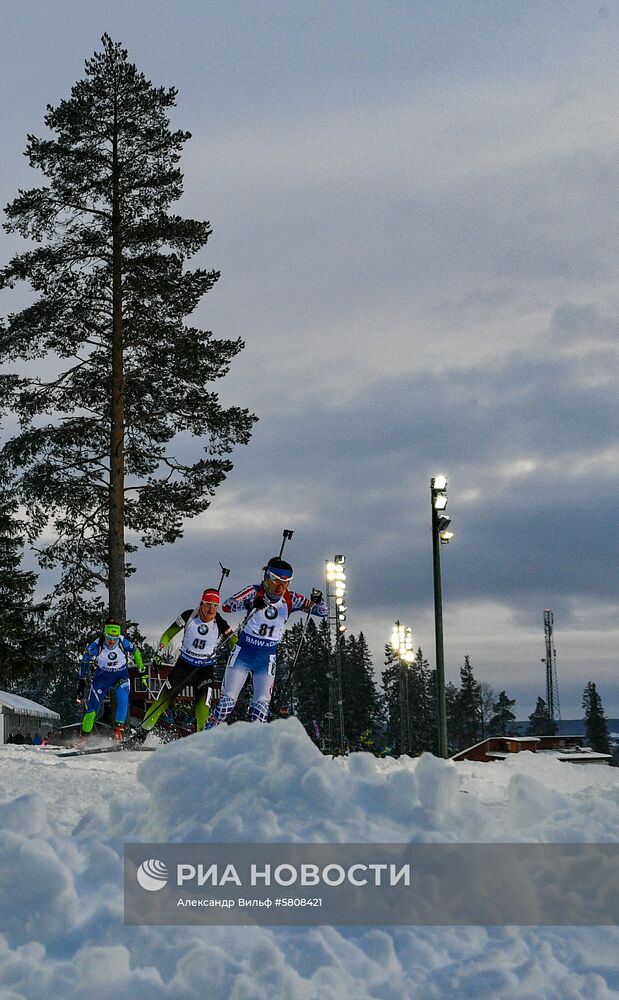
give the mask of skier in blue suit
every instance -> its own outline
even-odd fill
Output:
[[[284,560],[274,556],[265,567],[263,582],[246,587],[222,603],[222,611],[227,613],[245,610],[247,614],[231,653],[224,676],[221,698],[203,728],[210,729],[224,721],[231,714],[249,672],[253,680],[253,696],[251,706],[251,721],[267,722],[274,684],[276,652],[290,614],[296,611],[305,611],[321,617],[328,616],[328,607],[322,600],[322,592],[316,591],[311,599],[288,589],[293,576],[292,566]]]
[[[147,682],[146,671],[139,648],[121,633],[121,627],[117,622],[109,621],[104,626],[102,636],[90,643],[83,656],[80,665],[80,676],[76,692],[78,704],[84,702],[86,681],[89,665],[93,659],[96,664],[96,669],[85,705],[79,744],[83,745],[92,731],[95,719],[108,691],[114,689],[116,694],[115,726],[113,736],[114,740],[122,740],[124,736],[124,728],[129,706],[129,689],[128,658],[132,657],[142,677],[142,683],[146,686]]]

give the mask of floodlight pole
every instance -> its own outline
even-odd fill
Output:
[[[345,727],[343,703],[342,668],[342,646],[344,638],[346,615],[339,600],[343,601],[346,588],[344,581],[345,577],[339,576],[344,570],[346,560],[344,555],[340,554],[326,563],[326,584],[327,600],[329,611],[329,621],[332,628],[332,663],[335,667],[335,672],[330,668],[329,707],[329,727],[331,727],[334,714],[335,702],[337,702],[339,733],[340,753],[345,751]]]
[[[442,598],[440,552],[440,543],[438,517],[438,512],[435,505],[435,498],[437,493],[445,491],[436,489],[434,477],[431,484],[432,532],[433,555],[434,601],[435,633],[437,687],[438,757],[448,758],[447,720],[443,634]]]
[[[409,661],[407,660],[408,644],[406,636],[411,630],[403,627],[400,622],[396,620],[392,636],[392,646],[397,654],[400,673],[399,678],[400,712],[400,754],[411,754],[411,736],[409,690]]]

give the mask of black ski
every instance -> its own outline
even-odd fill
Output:
[[[159,748],[155,747],[145,747],[139,743],[132,737],[125,740],[113,745],[93,748],[75,749],[55,753],[55,755],[62,758],[105,753],[111,753],[125,750],[133,752],[150,752]]]

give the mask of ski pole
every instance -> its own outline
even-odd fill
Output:
[[[149,696],[152,701],[156,700],[156,697],[148,684],[147,684],[145,688],[145,689]]]
[[[287,541],[291,539],[295,531],[291,530],[284,529],[283,534],[283,538],[279,554],[279,558],[281,559],[283,554],[284,549]]]
[[[307,628],[313,607],[318,603],[322,596],[319,590],[313,589],[310,598],[310,605],[302,629],[301,637],[291,666],[289,671],[284,690],[278,701],[278,705],[277,712],[280,713],[285,703],[288,692],[296,666],[305,638]],[[275,717],[275,711],[273,711],[271,716]]]
[[[230,569],[225,568],[221,562],[219,563],[221,570],[221,575],[217,590],[220,591],[224,579],[230,575]]]

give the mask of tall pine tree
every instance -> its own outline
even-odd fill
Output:
[[[130,569],[125,558],[139,539],[147,546],[172,542],[182,535],[184,519],[201,513],[232,466],[228,456],[235,444],[248,442],[254,417],[242,408],[223,408],[210,384],[226,374],[243,341],[220,340],[185,322],[220,275],[214,270],[187,269],[186,262],[207,244],[211,224],[182,218],[171,210],[183,192],[179,160],[189,132],[173,131],[167,115],[176,102],[176,89],[156,87],[131,63],[124,48],[104,34],[102,50],[86,62],[85,75],[57,107],[48,107],[45,123],[52,137],[29,136],[26,151],[31,166],[43,172],[45,185],[21,192],[7,208],[6,229],[34,242],[0,272],[0,288],[27,280],[36,294],[34,304],[9,317],[0,339],[0,362],[36,362],[25,374],[0,377],[0,403],[13,409],[20,428],[3,451],[19,474],[20,498],[26,509],[29,539],[38,539],[42,566],[63,566],[64,594],[76,581],[81,593],[108,591],[110,612],[123,623],[126,617],[125,576]],[[201,438],[202,456],[192,448],[191,438]],[[43,541],[52,528],[53,541]]]

